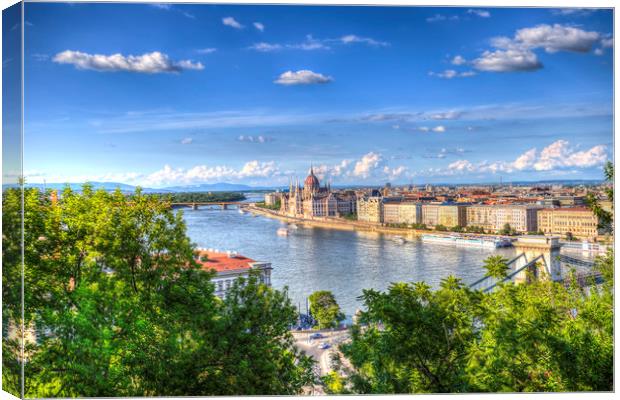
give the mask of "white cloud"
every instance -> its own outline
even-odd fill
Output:
[[[197,53],[202,54],[210,54],[215,52],[218,50],[215,48],[202,48],[204,49],[200,49],[196,50]]]
[[[166,4],[154,3],[156,4],[151,4],[149,5],[155,8],[166,10],[170,10],[172,7],[172,5],[170,4]]]
[[[594,50],[594,54],[599,56],[604,54],[603,50],[601,48],[597,48]]]
[[[225,26],[229,26],[236,29],[242,29],[245,27],[237,21],[232,17],[224,17],[226,18],[222,18],[222,22]]]
[[[451,61],[452,64],[455,65],[462,65],[466,63],[466,59],[463,57],[459,55],[456,55]]]
[[[252,50],[255,50],[261,52],[269,52],[281,50],[283,46],[279,44],[274,44],[263,42],[259,42],[261,43],[256,43],[249,47],[248,48]]]
[[[490,41],[495,50],[485,50],[480,57],[472,61],[473,67],[481,71],[498,72],[533,71],[544,67],[533,50],[542,48],[548,53],[554,53],[562,51],[583,53],[591,51],[593,47],[601,38],[601,34],[593,31],[586,31],[576,27],[557,24],[552,25],[542,24],[536,26],[517,30],[513,38],[503,37],[496,37]]]
[[[605,48],[613,47],[614,41],[615,40],[611,37],[608,37],[601,39],[601,46]]]
[[[343,45],[361,43],[376,47],[384,47],[389,46],[388,42],[381,41],[366,37],[362,37],[352,34],[346,35],[339,38],[330,38],[322,39],[314,38],[312,35],[308,34],[303,42],[295,43],[288,43],[284,44],[280,43],[267,43],[263,42],[255,44],[247,48],[254,50],[266,52],[286,49],[293,50],[302,50],[306,51],[319,50],[327,50],[331,49],[330,44]]]
[[[261,22],[254,22],[253,25],[256,29],[262,32],[264,31],[265,27]]]
[[[193,141],[193,139],[188,137],[186,138],[185,138],[181,140],[181,144],[186,145],[191,144]]]
[[[473,14],[479,16],[477,17],[485,18],[489,18],[491,15],[489,11],[477,9],[470,9],[466,12],[469,14]]]
[[[173,61],[165,54],[156,51],[137,56],[131,55],[125,56],[119,53],[110,55],[90,54],[77,51],[67,50],[54,55],[53,61],[62,64],[72,64],[78,69],[84,69],[100,71],[126,71],[142,73],[152,73],[179,72],[183,70],[201,70],[205,68],[202,63],[189,60]]]
[[[547,52],[552,53],[560,51],[583,52],[589,52],[594,44],[600,39],[600,33],[592,31],[587,31],[571,26],[565,26],[558,24],[550,25],[542,24],[531,28],[524,28],[517,31],[515,37],[515,41],[529,48],[544,48]]]
[[[440,125],[433,128],[432,131],[438,133],[442,133],[446,131],[446,130],[445,126]]]
[[[356,162],[353,170],[352,175],[356,177],[360,177],[366,179],[372,174],[374,170],[379,168],[383,163],[383,158],[381,154],[373,152],[369,152],[363,156],[360,160]]]
[[[568,141],[564,140],[559,140],[542,149],[539,153],[535,148],[527,151],[511,162],[501,161],[497,161],[490,163],[485,161],[475,164],[467,160],[459,160],[452,163],[444,170],[440,169],[434,172],[440,175],[451,175],[457,173],[497,173],[499,172],[510,173],[517,171],[553,171],[580,168],[588,168],[601,165],[607,161],[606,147],[602,145],[598,145],[586,150],[580,151],[571,147]]]
[[[295,72],[291,71],[287,71],[281,74],[278,79],[273,82],[275,83],[289,86],[292,85],[324,84],[334,81],[332,77],[325,75],[308,70],[300,70]]]
[[[472,63],[475,68],[482,71],[497,72],[534,71],[542,68],[542,64],[538,59],[535,53],[528,50],[520,49],[485,51],[480,58],[475,59]]]
[[[228,166],[216,166],[198,165],[188,169],[180,168],[174,168],[167,164],[161,169],[143,177],[142,182],[147,186],[153,186],[158,187],[170,185],[193,184],[226,180],[236,180],[250,178],[272,178],[281,175],[281,173],[273,161],[265,162],[261,162],[254,160],[245,163],[239,170]]]
[[[364,43],[373,46],[380,46],[382,47],[389,46],[389,43],[375,40],[375,39],[357,36],[357,35],[350,34],[341,37],[340,39],[342,43],[346,44],[357,43]]]
[[[470,77],[476,75],[476,73],[472,71],[459,72],[455,70],[449,69],[438,73],[430,71],[429,74],[430,76],[434,76],[445,79],[451,79],[457,77]]]

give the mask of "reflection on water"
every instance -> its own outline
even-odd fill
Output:
[[[514,249],[502,249],[494,250],[456,247],[452,245],[423,243],[417,240],[399,244],[392,236],[375,233],[332,230],[300,226],[296,229],[289,229],[289,236],[277,236],[277,229],[287,225],[280,221],[260,216],[255,218],[249,213],[241,214],[236,210],[201,209],[197,210],[184,209],[184,215],[190,237],[197,246],[222,250],[233,250],[256,260],[272,262],[272,283],[275,288],[289,287],[289,295],[294,303],[305,310],[305,299],[316,290],[331,290],[346,314],[351,316],[361,304],[357,299],[365,288],[386,290],[391,282],[406,281],[425,281],[436,288],[440,280],[451,274],[463,279],[467,283],[474,281],[483,275],[482,260],[498,251],[510,258],[514,253]]]

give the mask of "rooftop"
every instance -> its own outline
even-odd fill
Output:
[[[203,250],[197,251],[196,262],[201,265],[203,269],[209,270],[214,270],[218,273],[241,270],[247,270],[252,268],[251,264],[255,262],[255,260],[246,257],[235,253],[226,253]]]

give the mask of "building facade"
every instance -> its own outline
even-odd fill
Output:
[[[541,207],[533,205],[472,205],[467,208],[466,215],[466,226],[477,226],[489,231],[501,231],[507,223],[511,228],[520,233],[533,232],[538,230],[537,214]]]
[[[598,225],[598,219],[594,213],[589,209],[584,207],[578,208],[552,208],[540,210],[537,216],[538,229],[546,234],[566,235],[569,233],[574,237],[586,239],[596,238],[599,234]]]
[[[363,196],[357,198],[357,219],[360,221],[376,223],[381,223],[384,221],[383,216],[383,211],[382,196]]]
[[[344,215],[353,214],[356,212],[356,200],[354,195],[348,194],[339,194],[331,191],[329,184],[321,188],[319,180],[314,173],[312,166],[302,188],[298,181],[294,184],[290,182],[288,193],[281,194],[281,199],[280,212],[289,216],[301,218],[328,217],[336,217]]]

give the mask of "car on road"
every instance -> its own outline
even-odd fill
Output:
[[[310,339],[318,339],[323,338],[323,335],[320,333],[314,333],[310,335]]]
[[[318,348],[323,350],[327,349],[331,347],[328,343],[324,342],[322,342],[318,347]]]

